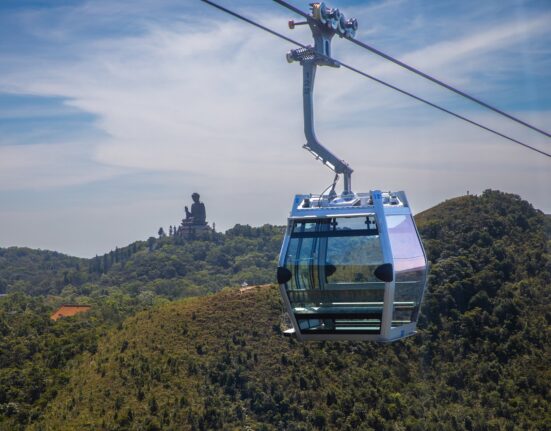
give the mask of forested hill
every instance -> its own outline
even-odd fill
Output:
[[[172,237],[150,238],[146,241],[137,241],[123,248],[119,248],[91,259],[84,259],[67,256],[57,252],[15,247],[0,248],[0,293],[19,292],[34,296],[54,295],[63,297],[67,300],[77,300],[81,297],[99,297],[115,293],[134,296],[144,292],[171,299],[217,291],[224,287],[244,283],[265,283],[273,280],[274,268],[283,235],[283,228],[269,225],[254,228],[247,225],[237,225],[225,233],[214,233],[187,241]]]
[[[516,196],[489,191],[481,195],[452,199],[418,216],[419,227],[431,261],[430,289],[426,296],[417,336],[389,345],[344,342],[302,343],[282,336],[279,325],[281,307],[276,287],[267,287],[240,293],[238,289],[227,289],[214,295],[175,302],[137,313],[100,340],[97,351],[81,354],[70,369],[69,382],[45,408],[43,419],[38,418],[31,429],[116,429],[139,430],[223,429],[448,430],[551,430],[551,262],[543,215]]]
[[[272,282],[283,231],[282,227],[266,226],[255,228],[238,224],[224,234],[218,233],[191,241],[183,242],[171,237],[151,238],[91,259],[79,259],[54,252],[12,247],[0,250],[0,293],[8,292],[8,296],[0,297],[0,430],[19,430],[40,418],[44,408],[65,385],[71,360],[85,352],[94,353],[100,340],[109,329],[119,327],[122,321],[137,312],[174,299],[211,293],[230,285],[237,286],[244,282],[252,283]],[[49,315],[62,303],[75,303],[91,305],[91,311],[85,314],[53,322]]]
[[[545,227],[547,234],[548,238],[551,238],[551,214],[548,214],[544,217],[546,217],[546,229]]]
[[[65,255],[60,253],[51,251],[35,250],[23,247],[12,247],[8,248],[0,248],[0,294],[12,291],[26,291],[28,286],[34,286],[37,291],[47,292],[51,287],[51,285],[57,283],[62,285],[65,276],[71,271],[79,271],[83,268],[87,268],[86,259],[82,259]]]

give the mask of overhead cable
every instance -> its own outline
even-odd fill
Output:
[[[382,85],[392,89],[421,102],[485,130],[510,141],[548,157],[551,158],[551,154],[534,147],[477,122],[438,105],[384,81],[354,67],[333,58],[321,54],[317,54],[321,57],[334,62],[343,67],[372,80]],[[209,0],[201,0],[214,7],[235,17],[267,32],[286,41],[303,48],[308,48],[308,46],[301,43],[277,32],[244,16],[226,8]]]
[[[438,79],[383,52],[372,46],[348,36],[341,36],[353,43],[383,58],[396,64],[401,67],[445,88],[482,106],[535,131],[551,139],[551,134],[495,107],[485,102]],[[287,8],[311,21],[315,21],[311,16],[282,0],[272,0],[275,2]]]

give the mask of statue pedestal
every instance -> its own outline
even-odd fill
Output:
[[[205,221],[205,224],[198,224],[188,223],[182,222],[178,230],[178,235],[185,239],[191,239],[200,238],[206,234],[212,232],[212,228]]]

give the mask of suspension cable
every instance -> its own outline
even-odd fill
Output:
[[[399,66],[451,91],[476,103],[505,117],[537,132],[551,139],[551,134],[503,111],[485,102],[438,79],[383,52],[372,46],[357,40],[350,36],[342,36],[347,40],[385,59],[394,63]],[[311,21],[315,21],[311,16],[282,0],[272,0],[275,2],[287,8]]]
[[[551,158],[551,154],[515,139],[491,128],[477,122],[429,101],[375,77],[354,67],[328,56],[317,54],[326,60],[330,60],[351,71],[357,73],[378,83],[401,93],[407,96],[469,123],[512,142]],[[308,48],[308,46],[279,33],[269,28],[209,0],[201,0],[204,2],[222,11],[265,31],[288,42],[303,48]]]

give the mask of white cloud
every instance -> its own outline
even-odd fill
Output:
[[[56,187],[81,185],[96,181],[109,179],[127,172],[107,166],[91,164],[89,150],[81,143],[77,145],[73,143],[62,143],[43,145],[39,144],[27,145],[8,145],[0,146],[0,190],[23,190],[27,189],[38,190]]]
[[[513,20],[488,28],[479,24],[470,27],[472,31],[446,41],[438,42],[402,56],[400,60],[415,67],[428,71],[434,71],[443,70],[464,81],[470,81],[469,77],[473,71],[480,70],[499,57],[504,48],[508,48],[531,38],[535,38],[549,32],[550,13],[535,17],[526,19],[521,21]],[[385,63],[372,71],[375,75],[386,76],[390,73],[396,73],[397,69],[391,64]],[[499,63],[516,63],[513,61],[502,61]]]
[[[193,23],[185,20],[160,26],[150,22],[146,34],[80,42],[64,59],[46,58],[40,67],[33,67],[33,59],[26,59],[27,67],[0,76],[0,89],[16,89],[22,93],[66,97],[70,106],[97,116],[96,125],[106,136],[93,142],[75,142],[44,146],[0,147],[0,188],[57,187],[114,178],[132,171],[181,172],[186,178],[182,194],[198,190],[208,197],[210,216],[223,229],[235,223],[283,222],[293,192],[320,192],[331,180],[333,175],[299,147],[303,144],[302,125],[301,74],[299,65],[288,65],[283,58],[289,45],[235,21],[204,21]],[[316,112],[320,140],[351,164],[355,170],[353,181],[356,190],[378,187],[409,190],[415,209],[423,209],[455,194],[491,187],[514,191],[551,211],[551,201],[542,185],[551,182],[547,161],[485,132],[432,112],[346,71],[320,69],[316,93]],[[524,27],[506,24],[476,32],[470,27],[457,37],[403,55],[403,59],[425,69],[450,72],[455,82],[469,82],[481,63],[471,58],[484,54],[484,62],[507,64],[516,60],[504,57],[502,50],[520,36],[540,37],[547,15],[527,21]],[[472,115],[530,142],[536,138],[530,133],[476,112]],[[371,72],[388,77],[396,70],[371,60],[361,61],[354,57],[354,64],[376,67]],[[549,124],[550,114],[534,112],[531,120],[538,124]],[[357,51],[340,43],[339,49],[346,60]],[[281,27],[282,19],[260,17],[267,25]],[[397,82],[407,83],[403,75],[395,75]],[[62,39],[71,35],[55,34]]]

